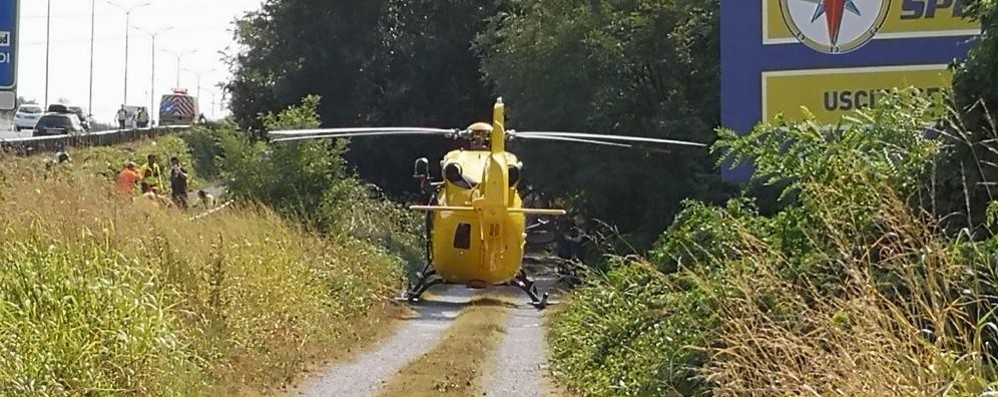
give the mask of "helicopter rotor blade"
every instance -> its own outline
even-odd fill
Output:
[[[270,142],[280,142],[297,141],[317,139],[342,138],[359,137],[390,136],[408,135],[423,136],[447,136],[443,134],[406,133],[404,132],[384,132],[382,133],[350,133],[336,134],[314,135],[292,136],[274,139]]]
[[[353,134],[376,133],[395,132],[417,134],[450,134],[458,132],[460,130],[452,129],[426,128],[415,127],[353,127],[349,128],[308,129],[294,130],[282,130],[269,132],[268,135],[275,136],[291,136],[314,135],[341,134]]]
[[[550,137],[555,136],[560,137],[584,139],[597,139],[614,141],[655,143],[688,146],[701,147],[708,147],[707,144],[686,141],[663,139],[628,136],[615,135],[593,134],[584,133],[568,132],[538,131],[526,131],[522,132],[514,131],[515,136],[520,137]]]
[[[348,129],[343,128],[338,128],[334,129],[285,131],[275,131],[270,133],[272,138],[277,138],[271,142],[277,142],[298,141],[310,139],[343,138],[376,136],[405,135],[440,136],[447,136],[456,135],[459,131],[453,130],[418,128],[407,129],[401,128],[389,128],[381,129],[361,128],[349,129],[355,132],[343,131]]]
[[[513,136],[516,138],[531,140],[543,140],[558,141],[582,143],[628,148],[632,148],[634,146],[627,144],[585,139],[574,138],[559,136],[549,136],[527,135],[522,135],[518,134]]]

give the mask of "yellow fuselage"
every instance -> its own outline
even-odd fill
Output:
[[[448,153],[441,162],[443,170],[447,164],[456,164],[460,167],[463,180],[458,183],[445,179],[438,192],[433,205],[444,207],[472,207],[475,211],[434,211],[431,215],[431,262],[440,277],[451,283],[472,284],[476,283],[499,284],[514,278],[520,270],[525,239],[525,214],[513,210],[522,208],[522,202],[515,185],[509,186],[509,166],[519,167],[517,158],[509,152],[493,153],[486,150],[459,150]],[[488,189],[491,193],[487,199],[483,192]],[[496,194],[501,187],[505,194]]]

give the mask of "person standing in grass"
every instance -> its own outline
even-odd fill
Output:
[[[142,177],[142,181],[151,186],[161,187],[163,185],[161,168],[157,162],[157,158],[155,154],[149,154],[147,157],[147,162],[141,168],[139,172]]]
[[[187,171],[182,167],[178,158],[174,156],[170,159],[171,167],[170,173],[171,191],[172,198],[177,207],[184,210],[188,209],[188,192],[187,194],[188,178]]]

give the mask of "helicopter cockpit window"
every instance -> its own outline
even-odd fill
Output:
[[[461,166],[455,163],[449,163],[443,167],[443,173],[446,180],[450,183],[465,189],[470,189],[477,185],[477,181],[471,179],[464,175]]]
[[[521,167],[518,165],[510,165],[508,171],[508,179],[509,187],[513,187],[517,185],[521,177]]]

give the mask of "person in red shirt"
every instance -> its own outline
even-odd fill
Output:
[[[116,178],[116,187],[119,192],[129,194],[133,193],[136,185],[142,178],[138,171],[137,165],[133,162],[128,162],[122,170],[118,174]]]

